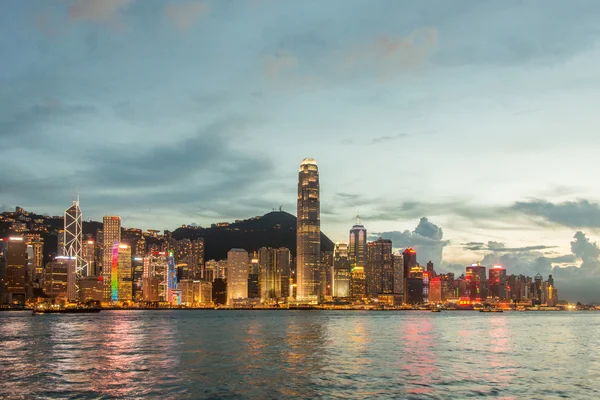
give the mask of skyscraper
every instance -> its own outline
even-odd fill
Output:
[[[111,290],[111,274],[113,266],[113,250],[116,242],[117,246],[117,254],[118,252],[118,246],[121,240],[121,221],[119,216],[104,216],[103,221],[103,234],[102,238],[103,250],[103,256],[102,271],[104,287],[104,301],[111,301],[112,297]]]
[[[291,258],[290,249],[282,247],[277,250],[277,261],[279,268],[281,272],[281,297],[287,299],[290,295],[290,289],[291,281],[290,283],[291,273]]]
[[[132,301],[132,263],[131,246],[124,244],[119,244],[117,254],[118,258],[117,275],[118,301]]]
[[[348,244],[344,242],[336,242],[334,249],[333,272],[333,297],[342,298],[346,298],[350,296],[350,281],[351,275],[350,266],[348,258]]]
[[[384,293],[392,293],[393,289],[393,277],[392,254],[392,244],[391,240],[387,240],[380,238],[376,241],[368,243],[368,256],[367,267],[365,271],[367,284],[367,294],[371,296]]]
[[[351,268],[356,266],[365,267],[367,262],[367,231],[364,225],[360,224],[360,219],[357,215],[357,222],[350,231],[349,240],[348,256]]]
[[[86,261],[83,257],[82,224],[82,215],[79,206],[79,199],[73,200],[73,204],[64,213],[64,248],[63,255],[70,258],[73,262],[75,266],[75,272],[77,277],[81,277],[86,266]]]
[[[500,265],[496,265],[489,269],[489,278],[488,282],[489,288],[489,293],[490,297],[497,299],[506,299],[506,270]]]
[[[262,247],[258,252],[259,280],[260,301],[262,303],[275,301],[276,299],[281,297],[281,268],[279,264],[278,251],[277,249]]]
[[[473,264],[466,268],[466,276],[465,278],[467,282],[469,297],[472,302],[484,302],[487,298],[487,288],[486,267],[478,264]]]
[[[301,301],[318,301],[321,295],[320,289],[320,196],[318,166],[313,158],[307,158],[302,161],[299,171],[297,207],[297,261],[296,265],[297,287],[297,293],[296,300]]]
[[[234,299],[246,299],[248,296],[248,290],[249,262],[248,253],[242,249],[232,249],[228,252],[227,261],[227,301],[228,305],[233,305]]]
[[[27,267],[27,245],[22,237],[15,237],[4,238],[0,246],[0,304],[21,305],[25,305],[26,297]]]
[[[411,248],[407,248],[403,253],[403,303],[408,304],[409,291],[408,284],[408,280],[410,277],[410,273],[412,268],[417,266],[417,255],[415,250]]]

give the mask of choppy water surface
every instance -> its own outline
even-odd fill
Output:
[[[255,398],[259,399],[302,398],[360,398],[459,399],[473,397],[489,397],[509,399],[600,398],[600,313],[520,313],[484,314],[469,312],[430,313],[426,312],[246,311],[103,311],[96,315],[32,315],[19,312],[0,312],[0,398]]]

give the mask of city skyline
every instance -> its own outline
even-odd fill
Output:
[[[438,265],[498,262],[526,273],[549,272],[553,266],[584,268],[558,270],[577,277],[580,287],[589,292],[600,273],[598,241],[600,189],[586,177],[599,166],[595,151],[600,143],[593,127],[600,125],[594,109],[600,86],[592,67],[600,63],[599,29],[600,5],[592,1],[577,1],[581,8],[550,0],[541,10],[532,2],[487,3],[430,1],[414,4],[389,1],[309,3],[298,4],[272,1],[238,1],[239,9],[215,1],[153,4],[139,1],[103,2],[7,2],[7,12],[0,17],[3,33],[0,45],[12,61],[3,68],[0,115],[0,134],[4,141],[0,184],[2,209],[18,206],[60,215],[72,188],[78,186],[85,206],[84,217],[99,221],[104,214],[119,213],[130,227],[169,229],[194,222],[202,225],[260,215],[275,207],[293,210],[297,161],[309,156],[318,160],[322,172],[321,223],[332,240],[344,240],[358,208],[371,236],[391,239],[398,248],[412,245]],[[229,20],[235,30],[223,30]],[[295,23],[285,23],[293,14]]]

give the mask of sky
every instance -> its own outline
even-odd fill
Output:
[[[600,301],[594,285],[600,283],[599,245],[600,189],[594,174],[599,170],[600,84],[600,2],[593,0],[485,1],[303,0],[161,1],[156,0],[4,0],[0,21],[0,208],[19,207],[56,216],[70,205],[72,192],[79,192],[84,219],[100,220],[103,215],[121,215],[124,226],[170,230],[184,223],[204,225],[261,215],[279,206],[295,215],[298,167],[304,157],[316,158],[320,169],[322,230],[334,241],[345,240],[358,212],[372,237],[393,238],[394,247],[416,246],[421,264],[433,260],[443,270],[464,271],[465,264],[502,262],[511,273],[554,273],[563,292]]]

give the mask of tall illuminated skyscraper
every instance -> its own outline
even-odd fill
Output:
[[[233,305],[234,299],[248,299],[249,260],[247,251],[240,249],[232,249],[228,252],[227,261],[227,299],[228,305]]]
[[[360,224],[360,219],[357,215],[357,222],[350,231],[348,254],[349,261],[352,268],[356,266],[365,267],[367,262],[367,231],[364,225]]]
[[[403,275],[402,273],[403,281],[403,303],[408,305],[409,291],[408,282],[412,268],[417,267],[417,256],[416,251],[412,248],[408,248],[402,253],[403,259]]]
[[[350,289],[350,281],[351,275],[350,265],[348,259],[348,244],[344,242],[335,243],[333,259],[333,297],[340,298],[345,298],[349,297]]]
[[[104,301],[111,301],[112,297],[111,292],[111,274],[113,266],[113,250],[116,242],[117,246],[117,254],[118,252],[118,246],[121,240],[121,219],[117,216],[104,216],[103,221],[103,235],[102,239],[103,247],[103,259],[102,272],[104,288]]]
[[[64,213],[64,248],[63,255],[71,259],[75,266],[75,272],[77,277],[81,277],[86,266],[86,261],[83,257],[82,224],[82,215],[79,206],[79,199],[73,200],[73,204]]]
[[[367,267],[365,270],[366,275],[367,293],[372,296],[380,294],[393,293],[393,272],[392,249],[392,241],[380,238],[376,241],[368,243],[368,256]]]
[[[259,249],[258,253],[259,279],[259,290],[261,303],[270,302],[274,301],[281,297],[281,285],[282,281],[281,276],[282,274],[281,267],[278,262],[278,249],[268,248],[263,247]]]
[[[117,256],[117,279],[118,301],[132,301],[132,255],[131,246],[124,244],[119,244]]]
[[[297,261],[296,266],[297,290],[296,300],[301,301],[318,301],[321,296],[320,289],[321,274],[320,267],[320,196],[318,167],[316,161],[311,158],[307,158],[302,161],[299,171],[297,207]]]

